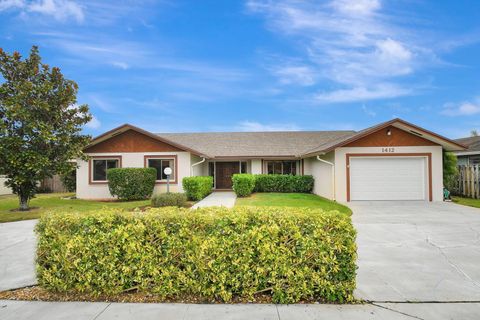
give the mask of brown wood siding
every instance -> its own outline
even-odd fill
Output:
[[[87,153],[130,152],[161,152],[184,151],[176,147],[160,141],[148,136],[133,130],[129,130],[123,133],[122,133],[88,148],[83,151]]]
[[[431,141],[418,136],[400,129],[393,126],[388,126],[390,127],[383,128],[360,139],[352,142],[343,147],[364,147],[403,146],[435,146],[439,145]],[[391,135],[387,135],[387,130],[391,130]]]

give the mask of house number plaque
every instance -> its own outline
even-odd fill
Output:
[[[393,153],[395,152],[395,148],[391,147],[386,147],[388,148],[382,148],[382,153]]]

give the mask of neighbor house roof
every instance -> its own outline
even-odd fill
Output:
[[[317,146],[325,144],[330,144],[345,139],[354,135],[356,131],[283,131],[281,132],[213,132],[191,133],[158,133],[157,135],[167,140],[175,142],[177,144],[197,149],[214,158],[243,157],[299,157],[307,151]]]
[[[468,148],[465,152],[462,153],[467,154],[476,154],[480,153],[480,136],[472,136],[474,137],[469,137],[457,139],[455,141],[464,145]]]

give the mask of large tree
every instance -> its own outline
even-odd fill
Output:
[[[42,63],[38,48],[33,46],[29,56],[23,60],[21,55],[17,52],[9,54],[0,48],[0,116],[2,120],[0,126],[0,172],[7,177],[6,185],[12,188],[13,192],[18,195],[20,210],[28,210],[29,200],[35,196],[38,180],[57,174],[64,174],[70,172],[76,165],[70,160],[83,157],[82,150],[88,144],[90,137],[81,133],[83,125],[92,119],[87,105],[77,105],[76,95],[79,87],[74,81],[65,79],[59,68],[46,65]]]

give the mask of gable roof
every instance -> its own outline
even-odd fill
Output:
[[[394,119],[357,132],[353,131],[290,131],[266,132],[210,132],[188,133],[152,133],[128,124],[115,128],[93,139],[88,148],[129,130],[133,130],[165,143],[199,156],[207,158],[298,158],[323,154],[358,140],[382,129],[392,126],[399,128],[405,131],[436,143],[450,151],[462,151],[467,148],[459,142],[449,139],[400,119]]]
[[[474,137],[469,137],[457,139],[455,141],[464,145],[467,146],[468,149],[465,151],[469,152],[473,152],[478,151],[480,154],[480,136],[472,136]]]
[[[405,131],[439,144],[448,151],[458,151],[465,150],[466,147],[460,143],[447,138],[398,118],[396,118],[362,130],[357,132],[353,135],[337,141],[320,145],[302,154],[305,156],[323,154],[331,151],[337,148],[348,145],[348,144],[358,140],[382,129],[392,126],[399,128]]]
[[[187,147],[177,143],[163,138],[159,136],[147,131],[129,124],[124,124],[120,126],[106,132],[92,139],[91,143],[84,149],[87,149],[111,138],[127,131],[132,130],[140,133],[150,137],[161,142],[171,145],[178,148],[192,153],[199,156],[203,156],[208,157],[208,156],[201,152],[196,150],[197,149]]]
[[[190,148],[195,148],[215,158],[244,157],[290,157],[295,158],[299,157],[307,150],[321,144],[330,143],[344,139],[355,134],[355,131],[282,131],[280,132],[213,132],[191,133],[157,133],[158,136],[165,139]]]

